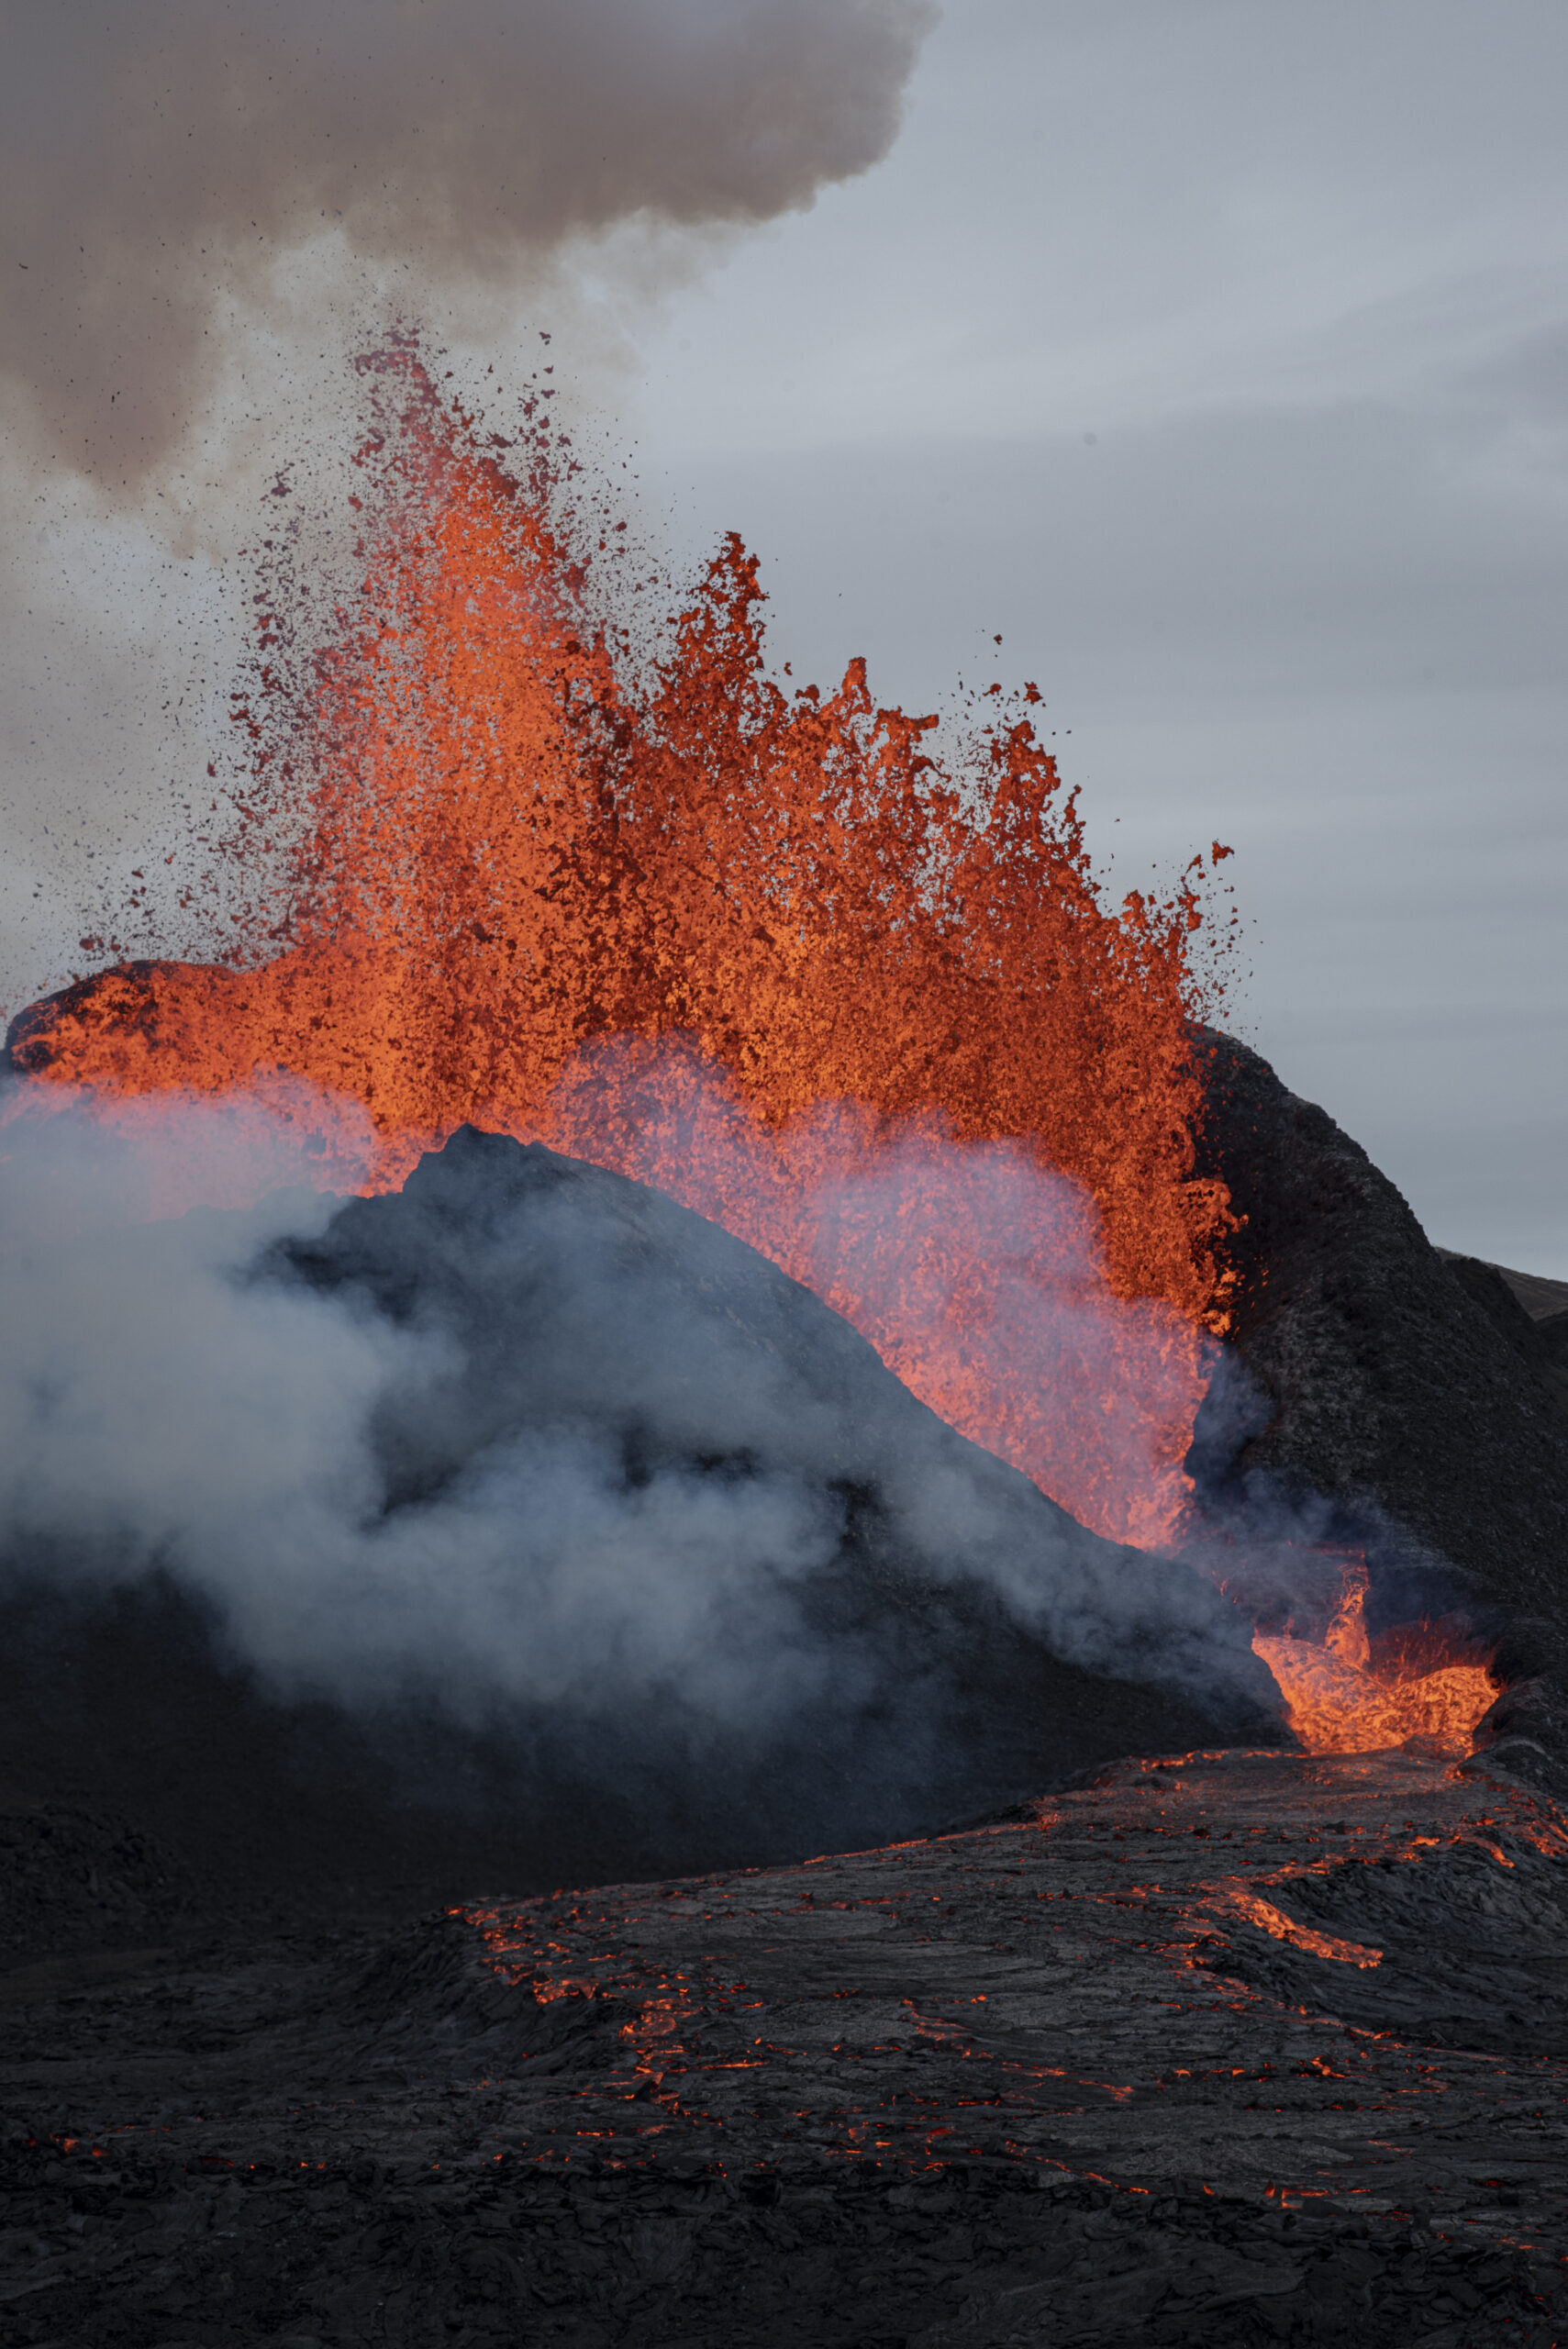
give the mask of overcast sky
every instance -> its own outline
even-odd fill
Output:
[[[1115,847],[1129,880],[1218,836],[1234,844],[1240,904],[1256,924],[1243,1029],[1295,1089],[1325,1105],[1402,1187],[1436,1241],[1568,1277],[1568,14],[1558,0],[951,0],[913,80],[906,130],[884,164],[752,240],[673,307],[647,358],[638,414],[695,536],[731,519],[767,554],[778,629],[815,674],[863,650],[881,689],[917,700],[981,664],[999,629],[1003,674],[1038,677],[1098,849]]]
[[[1220,837],[1253,947],[1239,1024],[1295,1089],[1325,1105],[1401,1186],[1437,1241],[1568,1277],[1568,958],[1562,948],[1568,717],[1568,17],[1560,0],[949,0],[909,82],[905,128],[886,159],[777,222],[686,254],[687,283],[651,303],[591,254],[570,262],[595,294],[592,330],[561,295],[553,323],[638,451],[643,478],[684,554],[733,524],[763,553],[779,652],[823,680],[864,651],[879,695],[932,707],[961,674],[1038,679],[1095,846],[1127,887]],[[4,974],[12,1005],[53,981],[70,853],[41,825],[83,774],[148,779],[190,753],[205,718],[194,632],[174,658],[169,598],[195,613],[220,574],[150,555],[140,524],[77,519],[59,482],[21,602],[6,747],[14,829]],[[134,709],[114,685],[128,656],[143,664]],[[162,705],[190,686],[179,737]]]

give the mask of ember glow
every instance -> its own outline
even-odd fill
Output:
[[[1322,1642],[1259,1633],[1252,1647],[1268,1664],[1286,1699],[1291,1724],[1308,1752],[1318,1753],[1366,1752],[1398,1745],[1413,1738],[1428,1742],[1435,1751],[1458,1755],[1468,1752],[1474,1726],[1496,1697],[1496,1687],[1485,1666],[1473,1661],[1443,1662],[1435,1654],[1406,1652],[1381,1664],[1374,1660],[1364,1620],[1368,1579],[1364,1563],[1347,1561],[1343,1598]]]
[[[754,560],[731,535],[686,604],[649,635],[617,528],[574,489],[575,462],[537,385],[510,440],[444,398],[410,340],[364,360],[368,432],[358,455],[356,578],[326,623],[280,556],[263,574],[254,679],[233,710],[245,760],[184,892],[196,955],[119,963],[37,1012],[16,1060],[115,1119],[143,1119],[170,1094],[267,1106],[281,1092],[316,1141],[322,1187],[386,1188],[465,1121],[563,1149],[656,1186],[759,1248],[855,1322],[916,1394],[1102,1534],[1173,1547],[1193,1501],[1183,1463],[1227,1308],[1227,1196],[1194,1172],[1199,1095],[1189,1026],[1221,1008],[1209,876],[1228,850],[1195,856],[1170,893],[1103,902],[1076,807],[1030,717],[1039,690],[973,696],[967,740],[939,757],[936,718],[878,706],[858,661],[834,693],[782,684],[768,663]],[[1404,1710],[1355,1655],[1346,1616],[1324,1645],[1259,1639],[1313,1751],[1463,1732],[1494,1694],[1478,1669],[1425,1674]],[[172,1166],[166,1212],[191,1203]],[[83,947],[124,955],[112,927]]]
[[[1331,1961],[1367,1969],[1380,1965],[1384,1953],[1379,1949],[1337,1936],[1326,1934],[1298,1923],[1260,1895],[1240,1888],[1229,1892],[1229,1906],[1270,1936]]]

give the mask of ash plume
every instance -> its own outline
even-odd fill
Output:
[[[222,370],[231,306],[288,304],[288,262],[314,244],[366,265],[407,264],[418,282],[511,291],[530,282],[566,242],[630,220],[689,229],[748,225],[809,205],[818,188],[873,165],[896,134],[902,92],[932,12],[922,0],[346,0],[328,10],[274,0],[246,8],[181,0],[128,7],[97,0],[6,0],[0,92],[0,187],[7,234],[0,295],[0,346],[24,430],[36,451],[114,489],[137,488],[171,451]]]

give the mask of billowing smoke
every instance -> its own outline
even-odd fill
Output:
[[[825,1297],[854,1298],[851,1316],[907,1385],[976,1442],[1011,1461],[1104,1533],[1155,1548],[1172,1541],[1187,1493],[1181,1464],[1198,1384],[1218,1358],[1218,1348],[1197,1342],[1175,1308],[1155,1300],[1118,1298],[1106,1275],[1098,1214],[1086,1190],[1016,1140],[958,1144],[931,1123],[879,1136],[875,1150],[838,1153],[840,1170],[815,1184],[810,1199],[810,1285]],[[849,1121],[829,1108],[814,1121],[819,1133]]]
[[[1324,1493],[1304,1479],[1245,1464],[1247,1441],[1268,1428],[1280,1406],[1263,1391],[1238,1352],[1216,1349],[1188,1458],[1196,1500],[1184,1528],[1183,1553],[1243,1605],[1261,1631],[1321,1642],[1344,1598],[1346,1559],[1365,1564],[1373,1582],[1367,1620],[1373,1631],[1412,1622],[1446,1623],[1456,1655],[1481,1652],[1497,1620],[1468,1576],[1394,1516],[1371,1490]]]
[[[839,1531],[817,1494],[787,1474],[726,1484],[671,1470],[628,1489],[604,1435],[585,1421],[508,1433],[421,1507],[388,1508],[386,1467],[373,1441],[376,1414],[424,1414],[456,1366],[449,1337],[295,1284],[245,1276],[271,1242],[317,1237],[342,1202],[300,1186],[279,1190],[251,1211],[204,1209],[130,1228],[115,1220],[115,1192],[142,1155],[65,1111],[8,1136],[2,1279],[7,1343],[0,1386],[0,1546],[88,1586],[164,1570],[214,1605],[236,1650],[278,1686],[373,1703],[418,1678],[460,1715],[525,1697],[549,1703],[677,1683],[698,1712],[725,1716],[799,1697],[780,1602],[793,1576],[831,1556]],[[175,1110],[159,1152],[197,1151],[217,1172],[224,1157],[223,1112]],[[717,1427],[735,1408],[719,1395],[730,1364],[706,1364],[697,1353],[689,1408]],[[287,1170],[287,1130],[277,1135],[272,1173]],[[74,1232],[38,1245],[39,1227]]]
[[[690,1728],[765,1736],[789,1716],[875,1704],[911,1761],[940,1710],[922,1688],[943,1655],[1000,1683],[1019,1635],[1086,1669],[1164,1687],[1218,1718],[1266,1726],[1274,1697],[1240,1615],[1188,1569],[1100,1541],[914,1400],[849,1325],[726,1232],[622,1177],[504,1141],[459,1138],[395,1195],[350,1202],[286,1188],[255,1207],[126,1226],[122,1202],[150,1196],[137,1151],[48,1088],[17,1084],[0,1164],[6,1348],[0,1365],[0,1553],[88,1587],[161,1571],[201,1596],[240,1655],[277,1685],[374,1708],[413,1689],[476,1725],[528,1709],[611,1717],[642,1705]],[[222,1172],[228,1112],[162,1103],[156,1151]],[[299,1128],[274,1117],[268,1174],[310,1176]]]
[[[109,485],[136,484],[170,452],[221,368],[232,306],[288,305],[291,258],[321,244],[367,265],[407,262],[415,280],[516,289],[565,242],[632,219],[690,228],[751,224],[809,204],[818,188],[874,164],[895,136],[902,91],[932,11],[924,0],[339,0],[328,9],[291,0],[215,6],[211,1],[5,0],[6,69],[0,75],[0,194],[7,236],[0,294],[0,355],[41,450]]]

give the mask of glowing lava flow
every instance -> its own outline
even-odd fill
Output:
[[[1496,1697],[1496,1687],[1485,1666],[1471,1662],[1442,1663],[1427,1671],[1377,1669],[1363,1621],[1368,1578],[1364,1564],[1347,1564],[1344,1596],[1322,1643],[1260,1632],[1251,1644],[1269,1665],[1285,1698],[1291,1724],[1308,1753],[1351,1753],[1387,1748],[1418,1738],[1437,1751],[1458,1755],[1468,1752],[1474,1726]]]

